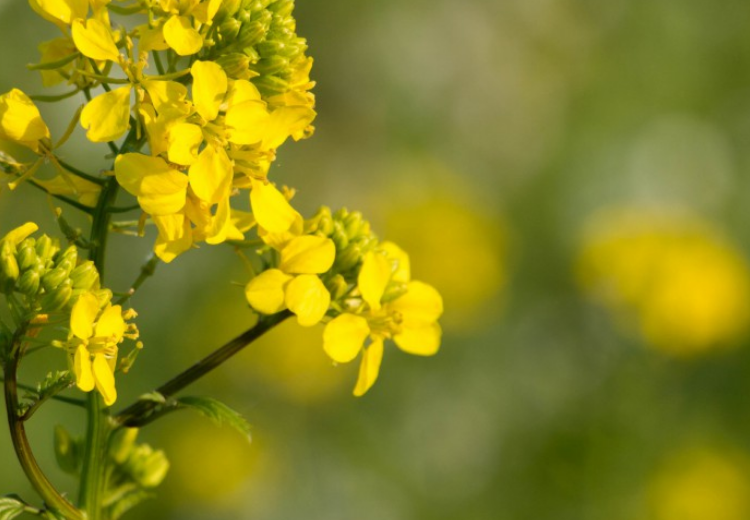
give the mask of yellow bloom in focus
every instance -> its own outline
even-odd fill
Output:
[[[31,99],[19,89],[12,89],[11,91],[0,96],[0,138],[14,142],[27,147],[40,154],[40,141],[50,139],[50,131],[44,122],[38,109]]]
[[[355,396],[364,395],[377,379],[383,355],[383,341],[391,338],[402,351],[412,354],[427,356],[434,355],[439,349],[442,332],[437,322],[443,312],[443,302],[439,293],[431,286],[422,282],[409,280],[408,256],[393,243],[383,243],[380,250],[368,253],[365,257],[358,278],[358,287],[364,305],[359,307],[359,313],[349,312],[342,313],[327,324],[324,331],[324,350],[337,363],[348,363],[362,353],[358,379],[354,391]],[[381,302],[391,280],[405,284],[405,293],[391,301]]]
[[[677,355],[692,355],[733,343],[745,333],[750,322],[750,274],[747,263],[738,251],[706,223],[686,217],[651,214],[620,212],[595,217],[596,226],[586,240],[578,261],[579,280],[584,288],[615,312],[634,316],[643,335],[649,344],[665,352]]]
[[[78,388],[86,392],[96,389],[100,392],[107,406],[113,405],[117,397],[114,374],[118,352],[118,345],[127,336],[133,338],[132,329],[125,323],[125,318],[134,316],[132,312],[123,312],[121,306],[107,304],[103,309],[99,298],[93,292],[87,292],[80,295],[71,312],[70,324],[71,334],[69,342],[73,348],[72,365]]]
[[[296,315],[300,326],[313,326],[322,320],[329,308],[331,299],[330,294],[321,280],[317,275],[325,273],[332,267],[336,252],[334,244],[329,238],[306,235],[293,238],[280,252],[280,263],[278,268],[268,269],[252,279],[245,288],[245,295],[248,302],[256,311],[265,314],[274,314],[288,308]]]

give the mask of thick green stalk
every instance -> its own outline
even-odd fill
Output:
[[[95,391],[90,393],[87,404],[87,431],[80,487],[79,506],[86,511],[88,520],[103,520],[103,499],[106,483],[106,448],[110,431],[108,424],[109,408],[105,407],[99,393]],[[93,214],[93,220],[90,237],[91,248],[88,256],[94,263],[100,275],[100,280],[104,282],[106,250],[111,214],[108,210],[114,206],[117,197],[119,186],[115,177],[110,177],[103,188]],[[134,125],[120,148],[121,153],[136,151],[142,146],[137,137]]]

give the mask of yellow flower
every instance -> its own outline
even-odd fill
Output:
[[[36,153],[40,153],[40,141],[50,139],[50,131],[44,122],[38,109],[31,99],[19,89],[12,89],[11,91],[0,96],[0,138],[15,142],[31,149]]]
[[[72,341],[75,346],[72,362],[78,388],[86,392],[96,389],[100,392],[107,406],[113,405],[117,397],[114,375],[118,351],[118,345],[123,339],[127,330],[121,306],[108,305],[102,310],[99,298],[90,291],[80,295],[72,309],[70,325]]]
[[[274,314],[287,308],[293,312],[302,326],[313,326],[322,320],[329,308],[331,299],[330,294],[321,280],[317,275],[327,272],[331,267],[335,259],[335,246],[330,239],[316,236],[304,235],[292,239],[280,252],[280,263],[278,269],[268,269],[252,279],[246,286],[245,293],[248,303],[257,311],[264,314]]]
[[[130,108],[131,86],[126,86],[101,94],[88,103],[84,108],[80,117],[81,126],[87,130],[87,138],[93,142],[103,142],[114,141],[123,136],[130,126]]]
[[[323,337],[323,349],[336,363],[349,363],[363,350],[357,384],[354,390],[354,396],[364,395],[377,379],[383,355],[383,341],[391,338],[401,350],[411,354],[427,356],[435,354],[440,349],[441,329],[437,321],[443,313],[443,303],[440,294],[431,286],[419,281],[408,281],[408,256],[391,242],[381,245],[381,251],[369,252],[365,257],[358,278],[358,287],[366,307],[357,314],[348,312],[340,314],[326,325]],[[381,301],[391,280],[406,283],[406,292],[394,300],[385,303]],[[369,336],[369,345],[365,344]]]
[[[693,355],[733,344],[746,333],[750,322],[750,269],[741,254],[706,223],[684,216],[625,211],[595,216],[596,228],[587,238],[578,261],[579,278],[584,289],[600,300],[615,313],[633,316],[648,344],[662,351],[676,355]]]

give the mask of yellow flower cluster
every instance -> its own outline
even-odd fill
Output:
[[[643,335],[651,346],[676,355],[692,355],[734,342],[745,333],[750,322],[750,271],[742,255],[705,222],[685,216],[626,211],[596,216],[596,226],[586,240],[578,262],[579,278],[584,288],[616,312],[634,316]]]
[[[332,360],[338,363],[349,363],[362,353],[359,374],[354,392],[357,397],[365,394],[377,379],[383,355],[384,340],[392,339],[403,352],[427,356],[435,354],[439,348],[442,330],[437,322],[443,311],[443,302],[438,292],[428,284],[411,279],[409,256],[395,244],[388,242],[379,243],[370,231],[369,224],[361,219],[361,215],[343,210],[333,215],[324,207],[317,215],[303,224],[297,219],[296,231],[291,233],[262,235],[269,249],[275,251],[268,263],[268,268],[253,278],[246,286],[246,298],[254,309],[263,314],[274,314],[288,308],[303,326],[312,326],[326,320],[323,336],[323,348]]]
[[[99,275],[92,261],[79,261],[75,245],[62,250],[57,242],[45,235],[35,239],[30,236],[38,230],[37,224],[29,222],[13,230],[0,239],[0,290],[14,306],[10,310],[24,320],[32,320],[38,316],[53,313],[69,314],[70,333],[65,344],[55,341],[51,344],[65,348],[79,388],[87,392],[97,388],[103,396],[106,404],[111,405],[116,399],[114,373],[117,365],[118,345],[126,338],[135,340],[139,337],[136,326],[125,322],[137,316],[134,310],[123,310],[121,306],[111,304],[112,291],[100,287]],[[131,354],[126,365],[132,364],[135,354]]]
[[[167,263],[200,241],[215,244],[230,240],[241,240],[254,221],[271,233],[288,231],[294,212],[279,191],[266,179],[277,149],[290,137],[300,139],[311,135],[315,113],[309,73],[312,61],[304,55],[305,41],[296,36],[291,1],[169,0],[140,1],[127,8],[102,0],[31,0],[33,9],[63,30],[64,36],[42,45],[42,71],[47,84],[63,80],[86,92],[101,84],[105,91],[87,102],[79,117],[89,141],[114,143],[130,130],[148,145],[148,153],[126,150],[117,155],[113,170],[119,184],[137,198],[143,212],[151,217],[159,232],[154,252]],[[0,137],[26,146],[57,165],[47,126],[30,98],[16,89],[0,97]],[[84,205],[94,205],[101,187],[58,168],[61,174],[53,180],[40,182],[50,193],[77,197]],[[148,16],[148,23],[129,29],[113,26],[109,12]],[[251,214],[231,208],[241,190],[250,190]],[[25,171],[23,178],[31,176],[41,163],[41,159]],[[152,63],[160,70],[156,75],[145,74]],[[112,90],[110,84],[123,85]]]

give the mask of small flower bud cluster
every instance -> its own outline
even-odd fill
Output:
[[[77,249],[74,245],[62,250],[58,241],[46,235],[36,238],[24,235],[32,233],[37,229],[34,224],[27,224],[5,236],[0,242],[0,291],[8,295],[16,293],[25,305],[27,313],[48,313],[71,308],[73,304],[84,291],[99,291],[99,275],[92,261],[79,262]],[[111,297],[111,293],[102,291],[101,298]]]

